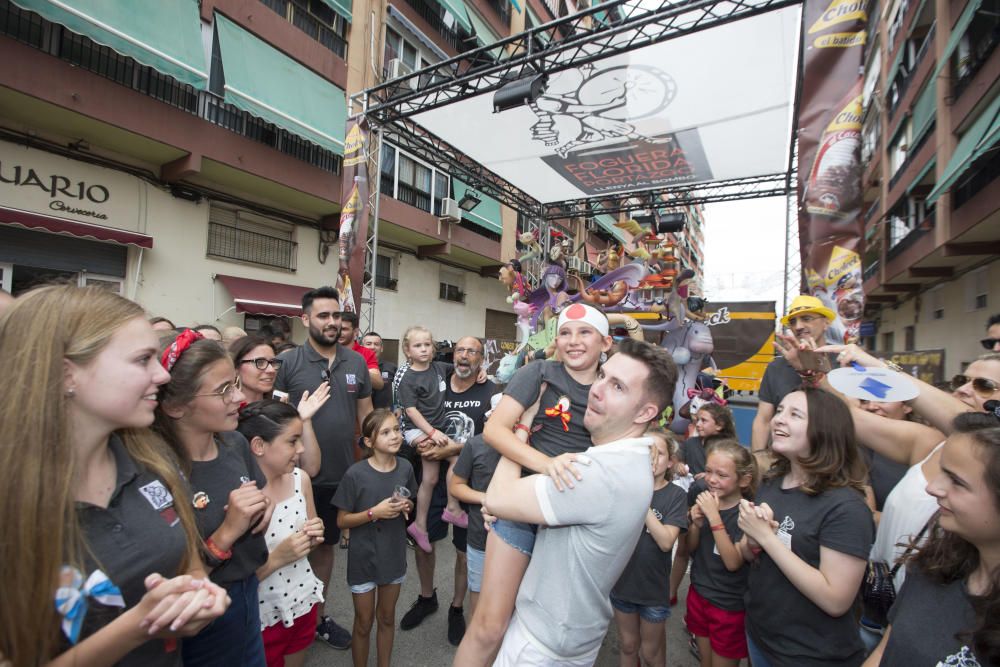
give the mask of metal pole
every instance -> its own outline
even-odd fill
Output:
[[[359,318],[359,329],[366,334],[374,329],[376,298],[375,292],[378,250],[378,234],[381,179],[381,153],[382,130],[381,125],[375,125],[370,128],[367,163],[369,167],[369,208],[371,216],[366,243],[366,248],[368,263],[368,279],[364,281],[362,290],[361,311]],[[374,162],[374,169],[370,168]]]

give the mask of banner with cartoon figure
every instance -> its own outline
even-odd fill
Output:
[[[360,291],[355,292],[354,285],[361,285],[363,280],[365,257],[365,244],[368,222],[368,198],[367,139],[366,120],[362,117],[348,120],[343,163],[341,209],[339,223],[338,252],[338,271],[337,286],[341,294],[341,306],[345,311],[358,312],[360,304]]]
[[[803,76],[798,118],[798,200],[800,245],[806,288],[837,314],[837,319],[828,332],[828,337],[838,342],[856,341],[864,307],[860,252],[863,224],[861,216],[862,195],[860,154],[862,117],[861,100],[863,50],[866,36],[866,14],[863,0],[806,0],[803,7]]]

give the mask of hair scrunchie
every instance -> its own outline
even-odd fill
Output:
[[[191,329],[186,329],[179,334],[163,353],[161,357],[161,365],[169,372],[177,362],[181,354],[194,342],[205,337],[200,333]]]

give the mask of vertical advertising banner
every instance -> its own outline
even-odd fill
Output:
[[[798,117],[798,209],[802,263],[809,292],[820,299],[838,315],[827,336],[839,342],[856,341],[864,308],[860,252],[863,233],[861,175],[862,69],[867,19],[864,0],[805,0],[802,13],[802,77]]]
[[[365,254],[368,220],[368,203],[369,193],[367,161],[368,135],[366,120],[361,116],[348,120],[343,159],[341,209],[339,222],[338,253],[338,272],[337,287],[341,295],[341,306],[343,310],[358,313],[360,308],[361,287],[365,268]]]

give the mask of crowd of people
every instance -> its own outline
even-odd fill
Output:
[[[907,403],[856,399],[828,377],[831,366],[900,370],[857,346],[824,344],[834,314],[811,296],[799,296],[783,318],[777,357],[764,376],[750,442],[740,444],[730,408],[712,401],[692,412],[692,436],[684,441],[663,428],[678,370],[664,348],[627,338],[616,342],[606,315],[587,304],[570,304],[557,315],[553,358],[528,362],[502,389],[485,376],[483,341],[470,335],[455,341],[449,363],[439,360],[432,330],[416,324],[401,335],[404,364],[386,362],[380,334],[362,331],[331,286],[309,290],[301,302],[307,341],[295,346],[281,321],[262,333],[206,325],[183,328],[103,289],[52,285],[26,292],[0,310],[0,355],[11,374],[0,388],[0,515],[5,584],[0,601],[0,661],[13,665],[301,665],[314,641],[349,652],[354,665],[426,664],[417,656],[392,656],[396,629],[412,631],[439,608],[434,574],[436,549],[451,535],[456,560],[447,631],[455,666],[594,665],[613,621],[620,666],[665,665],[676,652],[691,650],[705,667],[895,666],[1000,665],[1000,315],[988,322],[984,354],[954,379],[951,393],[911,378],[920,393]],[[411,561],[417,572],[420,595],[400,617],[396,607]],[[689,646],[667,646],[666,622],[680,603]],[[350,595],[354,619],[331,619],[330,600]],[[346,550],[346,582],[333,580],[334,557]]]

